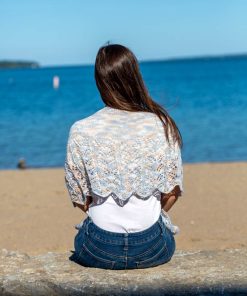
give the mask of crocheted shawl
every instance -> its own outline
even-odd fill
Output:
[[[132,196],[145,200],[154,195],[160,195],[160,193],[170,193],[175,187],[180,189],[178,196],[182,195],[183,189],[183,170],[182,165],[181,152],[177,142],[173,143],[172,137],[170,146],[165,138],[164,129],[162,123],[156,114],[149,112],[134,112],[116,109],[106,106],[96,112],[92,115],[76,122],[71,126],[68,139],[65,163],[65,180],[71,201],[84,205],[86,201],[87,196],[92,196],[94,205],[101,204],[111,195],[119,206],[124,206]]]

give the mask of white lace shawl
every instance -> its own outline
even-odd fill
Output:
[[[133,112],[116,109],[106,106],[96,112],[92,115],[76,122],[71,126],[69,134],[65,164],[65,182],[72,202],[74,202],[84,205],[88,196],[92,196],[94,205],[101,204],[111,195],[115,201],[120,206],[124,206],[133,195],[138,198],[145,200],[152,196],[162,193],[170,193],[175,187],[179,186],[180,191],[178,196],[182,195],[183,189],[183,172],[181,154],[179,146],[171,140],[172,145],[169,146],[165,138],[164,129],[161,121],[154,113],[146,112]]]

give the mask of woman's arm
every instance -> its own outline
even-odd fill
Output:
[[[181,194],[181,190],[179,186],[180,185],[176,185],[172,191],[168,193],[162,193],[161,196],[161,208],[167,212],[170,210],[177,200],[179,195]]]
[[[92,196],[87,196],[86,202],[85,205],[80,204],[75,202],[73,202],[74,207],[76,207],[80,208],[83,212],[87,212],[88,209],[90,204],[92,201]]]
[[[71,128],[69,134],[67,145],[66,157],[64,165],[64,173],[65,183],[71,200],[74,207],[79,207],[81,210],[86,212],[92,200],[91,197],[91,185],[89,180],[84,162],[82,158],[80,149],[76,140],[78,135],[78,129],[75,123]]]
[[[171,196],[162,198],[161,202],[161,206],[164,211],[168,212],[172,207],[175,203],[177,201],[178,197],[174,195]]]

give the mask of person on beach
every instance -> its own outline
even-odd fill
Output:
[[[117,44],[108,44],[100,48],[97,54],[95,64],[95,81],[105,106],[86,118],[76,121],[70,128],[64,169],[65,173],[65,181],[72,203],[87,214],[86,219],[76,226],[78,231],[74,239],[74,253],[69,259],[83,266],[107,269],[131,269],[152,267],[169,262],[174,254],[176,247],[174,236],[178,230],[171,222],[167,213],[183,193],[183,171],[181,155],[182,139],[181,134],[175,122],[164,108],[153,100],[148,92],[141,75],[137,59],[131,50],[124,46]]]
[[[20,158],[17,164],[17,168],[20,169],[26,169],[27,167],[26,162],[24,158]]]

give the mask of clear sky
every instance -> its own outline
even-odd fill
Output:
[[[133,50],[139,60],[160,59],[164,58],[223,54],[240,53],[247,53],[247,0],[114,0],[0,0],[0,59],[24,59],[37,61],[44,65],[81,64],[94,63],[96,54],[99,47],[108,41],[125,45]]]

